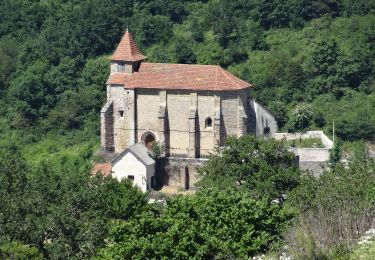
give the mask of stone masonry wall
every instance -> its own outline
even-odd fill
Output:
[[[197,188],[195,186],[199,179],[198,172],[199,169],[207,159],[181,158],[176,158],[171,157],[160,159],[157,163],[156,170],[155,174],[157,183],[160,189],[163,185],[178,187],[188,190]]]
[[[325,135],[323,131],[308,131],[304,133],[276,133],[274,137],[277,140],[283,140],[281,139],[290,140],[309,139],[320,139],[325,148],[331,149],[333,146],[333,142]]]
[[[101,111],[101,145],[105,151],[113,152],[114,150],[114,142],[113,121],[113,103],[114,102],[110,101],[105,104]]]
[[[230,135],[238,137],[249,131],[249,120],[250,116],[247,91],[239,91],[217,92],[207,91],[173,90],[140,89],[136,90],[125,89],[121,86],[108,86],[107,95],[107,100],[113,103],[113,135],[115,152],[119,153],[132,144],[139,142],[144,134],[150,132],[155,136],[156,140],[163,142],[167,140],[169,145],[168,152],[171,156],[180,157],[198,156],[205,157],[212,153],[218,145],[223,145],[225,138]],[[160,122],[164,122],[166,131],[161,131]],[[165,117],[160,118],[161,109],[165,112]],[[208,119],[212,125],[207,125]],[[192,133],[192,123],[195,127]],[[162,132],[163,136],[159,136]]]
[[[215,94],[212,92],[198,92],[198,116],[199,124],[198,124],[200,135],[200,156],[207,156],[211,152],[212,152],[215,146],[215,126],[214,122],[215,112]],[[206,120],[211,119],[211,127],[206,126]]]
[[[297,155],[299,167],[300,169],[310,171],[313,175],[318,177],[323,171],[328,169],[329,167],[328,163],[330,154],[330,150],[333,146],[333,142],[321,131],[309,131],[305,133],[275,133],[275,140],[289,140],[306,139],[317,138],[321,139],[323,144],[326,148],[295,148],[295,147],[288,149],[292,152]]]
[[[167,103],[168,115],[169,127],[170,149],[170,155],[178,155],[185,156],[188,154],[189,146],[189,119],[191,100],[190,91],[167,91]]]
[[[125,148],[135,143],[136,141],[135,136],[135,132],[136,127],[135,122],[136,117],[135,108],[135,91],[133,90],[124,89],[122,86],[108,86],[107,99],[113,101],[113,109],[114,131],[114,136],[115,152],[118,153],[122,152]]]
[[[142,136],[147,132],[151,132],[155,136],[157,141],[159,141],[161,137],[158,135],[159,125],[158,119],[159,113],[159,107],[160,103],[159,90],[151,89],[139,89],[137,92],[137,124],[136,122],[137,128],[137,138],[138,142],[141,141]]]
[[[222,114],[223,118],[222,127],[223,129],[222,134],[223,134],[222,138],[225,139],[229,136],[233,136],[237,137],[238,133],[239,121],[239,109],[238,92],[221,92],[220,95],[222,101],[221,106]]]

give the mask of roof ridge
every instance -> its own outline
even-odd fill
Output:
[[[215,67],[218,65],[204,64],[190,64],[174,63],[170,63],[154,62],[150,62],[146,61],[142,63],[145,64],[160,64],[169,65],[186,66],[200,66],[204,67],[202,66],[211,67]]]

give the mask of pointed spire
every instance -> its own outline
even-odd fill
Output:
[[[127,28],[125,33],[117,47],[114,53],[110,58],[110,60],[121,61],[128,61],[132,62],[141,61],[145,59],[146,57],[142,54],[141,54],[136,45],[132,37]]]

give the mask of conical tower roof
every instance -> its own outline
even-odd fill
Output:
[[[128,31],[128,28],[125,33],[117,47],[113,55],[109,58],[110,60],[123,61],[129,61],[133,62],[140,61],[144,60],[146,57],[142,54],[141,54],[136,45],[131,35]]]

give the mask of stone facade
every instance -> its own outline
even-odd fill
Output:
[[[103,129],[108,129],[105,134],[112,128],[108,125],[113,124],[114,152],[119,153],[132,144],[143,141],[147,133],[152,135],[164,146],[166,155],[181,157],[189,157],[194,158],[207,156],[223,143],[227,136],[241,136],[247,133],[255,133],[254,129],[258,130],[257,134],[262,136],[263,132],[258,129],[266,125],[257,125],[256,113],[252,108],[250,99],[247,90],[243,90],[227,92],[201,91],[144,89],[129,90],[122,87],[108,85],[107,100],[113,107],[113,120],[104,121]],[[276,127],[274,121],[272,127],[274,133]],[[106,118],[103,113],[101,118]],[[270,117],[271,113],[265,116]]]
[[[188,190],[192,190],[196,189],[196,183],[198,182],[199,176],[198,171],[200,167],[202,167],[203,163],[209,159],[193,158],[187,158],[167,157],[159,160],[156,170],[155,174],[157,186],[157,190],[163,186],[170,186],[182,188]]]
[[[129,146],[142,141],[147,146],[156,141],[163,146],[165,156],[195,158],[206,157],[216,149],[224,144],[225,139],[229,136],[239,137],[247,133],[271,136],[277,131],[277,125],[273,115],[265,108],[249,98],[252,85],[237,78],[219,66],[211,65],[197,65],[148,63],[144,61],[145,57],[138,50],[130,34],[126,32],[115,52],[111,58],[110,73],[107,83],[107,102],[101,112],[101,131],[102,147],[109,151],[120,153]]]
[[[114,151],[114,139],[113,118],[113,102],[110,101],[105,104],[101,111],[101,146],[106,150],[112,152]]]

